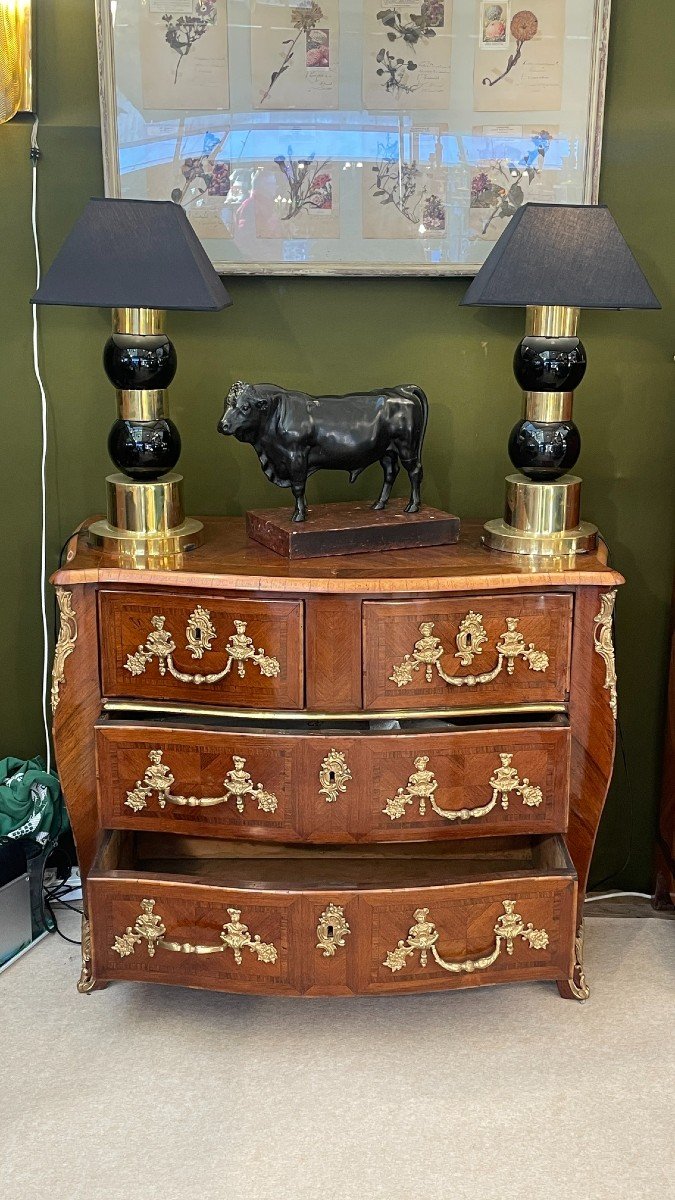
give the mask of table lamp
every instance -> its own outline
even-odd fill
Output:
[[[107,477],[107,518],[89,526],[89,540],[120,557],[165,555],[190,550],[201,543],[202,523],[184,516],[181,475],[174,472],[182,444],[178,430],[168,416],[166,390],[176,374],[176,349],[163,331],[163,310],[218,311],[233,303],[181,207],[172,202],[117,199],[91,199],[32,298],[32,303],[111,308],[113,331],[104,348],[103,363],[107,376],[117,391],[118,417],[109,433],[108,450],[118,472]]]
[[[580,479],[570,473],[580,453],[580,436],[572,418],[573,396],[586,371],[586,352],[576,333],[580,309],[657,309],[661,307],[606,205],[561,205],[528,203],[521,207],[505,229],[462,299],[461,305],[522,306],[526,308],[526,334],[514,353],[514,374],[523,391],[523,416],[510,433],[509,456],[518,473],[506,476],[505,518],[487,522],[482,539],[489,548],[520,554],[557,555],[586,552],[596,547],[597,527],[580,520]]]

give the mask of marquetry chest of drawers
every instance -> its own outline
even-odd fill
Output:
[[[582,906],[594,840],[612,769],[617,709],[611,617],[620,576],[607,566],[606,550],[561,561],[520,559],[481,548],[479,526],[467,525],[458,546],[290,562],[246,539],[243,520],[206,519],[206,545],[163,568],[123,568],[88,546],[85,529],[69,543],[65,564],[54,577],[60,614],[52,687],[56,755],[86,888],[81,991],[121,979],[280,995],[389,994],[521,980],[556,980],[562,996],[587,998],[582,965]]]

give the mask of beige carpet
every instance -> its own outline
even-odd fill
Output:
[[[669,921],[588,917],[586,960],[593,997],[584,1005],[560,1000],[554,985],[537,984],[392,999],[283,1001],[119,984],[85,998],[74,992],[80,955],[57,937],[48,938],[0,978],[3,1080],[0,1095],[0,1195],[3,1200],[130,1200],[199,1198],[205,1200],[526,1200],[664,1200],[675,1195],[675,924]]]

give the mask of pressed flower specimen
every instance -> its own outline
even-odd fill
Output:
[[[291,220],[304,210],[321,211],[332,211],[332,177],[326,169],[328,160],[316,164],[314,153],[302,159],[293,159],[292,147],[288,146],[288,157],[281,155],[277,156],[274,161],[287,182],[289,193],[287,210],[280,219]]]
[[[444,0],[423,0],[421,7],[421,15],[427,22],[429,27],[440,28],[444,27],[445,13],[445,7]]]
[[[230,193],[231,183],[231,167],[229,162],[217,162],[216,159],[226,140],[227,133],[220,138],[208,131],[204,137],[202,154],[186,157],[181,166],[181,171],[184,181],[183,186],[175,188],[171,193],[171,199],[176,203],[183,204],[186,193],[191,186],[195,185],[199,188],[198,192],[185,203],[184,207],[206,195],[226,197]]]
[[[376,58],[378,65],[376,72],[381,79],[387,92],[398,95],[413,92],[419,86],[410,81],[410,75],[417,70],[417,64],[411,59],[406,60],[401,57],[397,57],[385,49],[380,49]]]
[[[178,56],[174,78],[174,84],[176,84],[180,66],[183,60],[189,53],[193,45],[204,35],[209,27],[215,24],[217,15],[216,0],[197,0],[193,14],[176,16],[170,13],[165,13],[162,18],[166,26],[165,35],[165,40]]]
[[[477,172],[471,180],[470,199],[471,208],[490,210],[481,230],[483,236],[495,219],[509,220],[525,201],[525,186],[529,187],[544,165],[545,156],[552,140],[551,132],[542,130],[532,135],[532,147],[517,161],[496,161],[492,166],[498,178],[492,180],[486,171]]]
[[[523,47],[528,42],[534,38],[538,30],[538,19],[531,10],[521,10],[514,15],[510,23],[510,32],[516,43],[516,49],[514,53],[509,55],[506,67],[502,73],[494,78],[487,76],[483,78],[482,83],[487,86],[493,86],[506,77],[520,59]]]
[[[412,224],[423,225],[426,229],[443,230],[445,226],[445,208],[439,196],[429,191],[424,180],[424,174],[416,161],[401,163],[398,158],[396,146],[389,142],[379,147],[378,162],[371,168],[376,177],[371,187],[372,194],[383,205],[393,205],[402,216]]]
[[[416,90],[417,85],[412,83],[408,78],[409,74],[417,70],[417,64],[408,55],[416,51],[418,43],[436,37],[435,26],[444,22],[444,9],[442,4],[443,13],[439,14],[439,3],[424,3],[420,14],[410,13],[405,21],[398,8],[389,8],[378,11],[375,18],[387,29],[386,38],[393,43],[402,40],[402,48],[407,57],[400,57],[381,48],[376,57],[377,65],[376,73],[380,78],[387,92],[395,94],[407,93]]]
[[[431,230],[440,231],[445,230],[446,224],[446,216],[445,207],[439,197],[432,192],[426,199],[424,205],[422,215],[422,224],[426,230]]]
[[[285,39],[282,43],[282,61],[278,69],[272,72],[270,82],[260,101],[261,105],[266,101],[274,85],[281,75],[288,70],[298,41],[304,35],[307,39],[314,31],[319,22],[324,19],[324,14],[319,5],[313,1],[291,10],[291,25],[298,31],[293,39]]]

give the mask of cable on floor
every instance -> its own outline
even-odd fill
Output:
[[[594,893],[585,897],[585,903],[590,903],[602,900],[613,900],[619,898],[627,897],[644,898],[649,900],[653,899],[650,894],[636,891],[620,891],[616,892],[608,893],[598,895]]]

